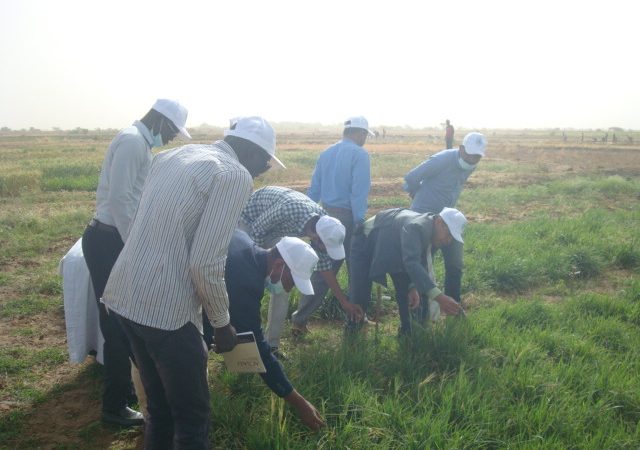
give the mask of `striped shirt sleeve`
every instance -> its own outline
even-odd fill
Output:
[[[197,228],[191,248],[190,265],[190,271],[196,294],[201,301],[209,319],[214,327],[221,327],[229,324],[228,298],[224,280],[224,268],[228,246],[233,232],[236,227],[242,210],[249,197],[252,186],[252,181],[248,171],[222,171],[213,178],[208,200]]]

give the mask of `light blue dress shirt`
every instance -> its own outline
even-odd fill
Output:
[[[458,148],[454,149],[442,150],[411,170],[405,177],[404,190],[413,195],[413,201],[411,205],[411,210],[422,213],[430,212],[437,214],[445,207],[455,207],[465,182],[475,169],[469,170],[462,169],[458,162]]]
[[[370,160],[368,152],[353,141],[345,138],[328,148],[320,154],[312,176],[311,185],[307,193],[310,198],[326,207],[333,207],[349,209],[352,211],[354,223],[359,223],[363,221],[367,208],[367,200],[371,182],[370,175]]]

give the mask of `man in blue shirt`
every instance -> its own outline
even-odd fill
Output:
[[[487,142],[484,136],[476,131],[467,134],[458,149],[452,149],[442,150],[411,170],[405,177],[404,190],[408,192],[412,199],[411,209],[416,212],[438,214],[446,207],[451,208],[455,207],[464,185],[480,160],[485,154]],[[445,293],[460,303],[461,281],[463,265],[463,244],[454,240],[451,245],[441,248],[445,265]]]
[[[348,270],[350,263],[350,247],[351,237],[355,226],[363,222],[368,207],[367,202],[371,182],[370,175],[370,160],[368,152],[363,148],[368,136],[375,135],[369,130],[367,119],[361,116],[356,116],[344,121],[343,139],[329,147],[320,154],[312,176],[311,185],[307,193],[311,199],[321,204],[330,216],[337,218],[345,227],[345,237],[344,241],[345,259]],[[308,318],[321,304],[328,290],[328,285],[319,274],[314,274],[312,278],[315,295],[301,297],[297,310],[292,316],[292,326],[298,333],[305,332]],[[342,264],[342,260],[333,262],[333,271],[337,274]]]
[[[256,339],[259,352],[267,373],[260,374],[264,381],[273,392],[293,406],[304,424],[311,429],[316,430],[324,426],[324,422],[316,408],[294,389],[284,372],[282,367],[271,351],[262,331],[260,309],[265,286],[270,290],[279,290],[290,291],[294,284],[301,292],[313,295],[313,290],[310,279],[319,258],[310,245],[295,237],[284,237],[273,248],[266,250],[258,246],[244,231],[236,230],[233,235],[229,246],[225,268],[225,281],[229,299],[229,308],[230,320],[237,333],[252,331]],[[213,330],[208,320],[203,320],[205,340],[211,346],[213,339]]]

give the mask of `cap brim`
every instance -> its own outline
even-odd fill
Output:
[[[297,276],[292,273],[292,277],[295,285],[302,294],[307,295],[314,295],[314,290],[310,279],[301,278]]]
[[[274,155],[270,155],[272,160],[274,160],[281,168],[286,169],[286,166]]]
[[[344,247],[343,245],[330,247],[325,245],[327,253],[331,259],[336,260],[340,260],[345,259],[345,252]]]
[[[190,140],[192,139],[191,135],[190,135],[186,129],[186,128],[183,127],[179,129],[179,133],[183,136]]]
[[[461,243],[464,243],[463,239],[461,235],[462,234],[456,233],[451,233],[452,237],[457,241]]]

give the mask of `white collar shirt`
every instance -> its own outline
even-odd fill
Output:
[[[107,150],[102,166],[96,194],[96,210],[95,219],[107,225],[116,226],[123,241],[127,240],[129,229],[138,204],[153,156],[151,152],[153,140],[150,132],[142,122],[136,120],[133,125],[122,130],[112,141]]]

